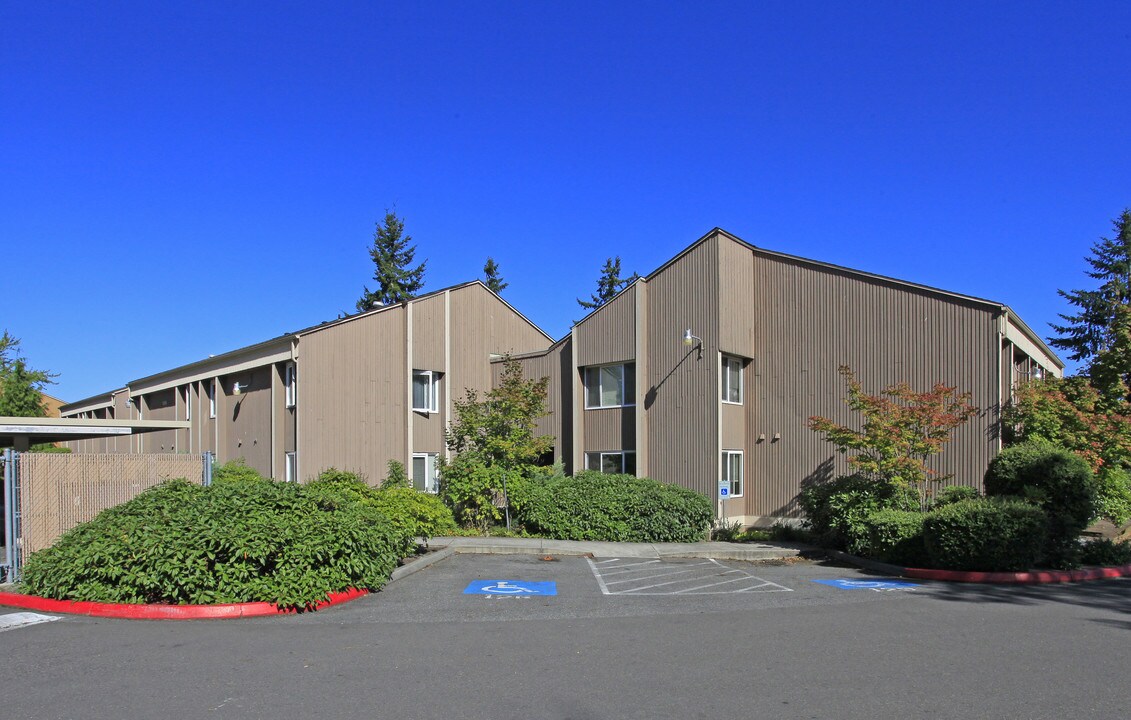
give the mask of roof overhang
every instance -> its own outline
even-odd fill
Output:
[[[69,418],[0,417],[0,447],[14,447],[19,450],[24,449],[31,444],[48,443],[131,435],[166,430],[188,429],[191,424],[187,421],[130,420],[84,420]]]

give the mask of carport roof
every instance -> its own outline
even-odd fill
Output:
[[[188,429],[190,425],[188,421],[130,420],[109,420],[25,417],[0,417],[0,447],[25,447],[25,443],[48,443],[128,435],[165,430]]]

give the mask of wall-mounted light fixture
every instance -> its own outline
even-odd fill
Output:
[[[237,396],[241,395],[244,390],[248,389],[249,385],[247,384],[242,384],[237,381],[233,383],[232,394]]]
[[[701,360],[703,352],[703,341],[700,337],[693,335],[690,328],[686,329],[682,339],[684,345],[690,347],[696,344],[697,340],[698,355]]]

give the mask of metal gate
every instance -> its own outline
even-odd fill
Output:
[[[13,582],[19,580],[19,571],[31,553],[50,546],[64,533],[79,524],[91,520],[101,511],[131,499],[145,490],[171,478],[182,478],[207,485],[211,482],[212,454],[168,454],[18,453],[8,449],[3,452],[3,509],[4,541],[3,564],[0,568],[0,581]]]

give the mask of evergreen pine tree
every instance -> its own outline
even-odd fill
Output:
[[[579,298],[576,300],[583,309],[592,310],[602,306],[614,297],[623,289],[640,277],[635,271],[629,278],[621,278],[621,257],[607,259],[597,283],[597,293],[591,295],[590,301],[585,301]]]
[[[357,310],[362,312],[370,309],[377,303],[388,305],[402,302],[412,298],[422,288],[426,262],[413,266],[415,251],[411,236],[403,235],[404,222],[391,211],[387,211],[384,222],[377,222],[372,246],[368,252],[375,266],[373,278],[377,283],[377,290],[371,291],[366,285],[363,294],[356,304]]]
[[[1085,259],[1093,269],[1085,274],[1100,282],[1100,286],[1092,290],[1057,291],[1061,296],[1078,309],[1077,313],[1071,315],[1059,314],[1067,322],[1063,325],[1051,324],[1060,337],[1050,338],[1050,344],[1067,352],[1072,360],[1090,363],[1102,352],[1111,348],[1116,344],[1120,327],[1120,309],[1131,303],[1131,209],[1127,209],[1113,223],[1115,233],[1112,238],[1103,238],[1092,247],[1092,255]]]
[[[42,390],[48,384],[53,383],[54,374],[44,371],[29,369],[24,358],[15,353],[20,342],[5,330],[0,339],[0,416],[17,417],[42,417],[46,415],[46,409],[43,403]]]
[[[500,294],[510,284],[503,280],[499,272],[498,264],[490,257],[488,257],[483,269],[484,275],[484,282],[489,289],[496,294]]]

